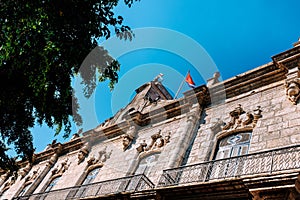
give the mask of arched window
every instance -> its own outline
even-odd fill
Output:
[[[45,192],[51,191],[54,186],[56,185],[59,180],[60,180],[61,176],[59,176],[53,179],[52,180],[48,185],[46,189],[45,188]]]
[[[83,180],[81,185],[84,187],[81,187],[76,191],[71,191],[69,195],[67,196],[73,199],[78,198],[82,198],[86,197],[86,194],[88,197],[89,192],[94,190],[92,189],[94,188],[85,187],[83,186],[85,185],[93,183],[99,172],[101,168],[102,167],[97,167],[89,171],[85,177],[85,179]]]
[[[134,174],[143,174],[147,175],[150,171],[152,167],[153,166],[155,165],[157,161],[160,154],[158,153],[154,153],[156,154],[152,154],[145,157],[141,159],[136,169]]]
[[[251,136],[251,132],[240,132],[242,133],[233,134],[223,138],[219,140],[214,158],[213,166],[211,166],[210,172],[208,178],[211,179],[222,178],[227,177],[231,177],[241,172],[243,166],[238,158],[226,159],[227,158],[244,155],[248,153],[248,151],[250,143]]]
[[[219,159],[228,158],[236,156],[244,155],[248,153],[248,151],[250,143],[251,136],[251,132],[241,132],[243,133],[233,134],[235,135],[230,135],[222,139],[218,142],[218,147],[215,155],[215,159]]]
[[[99,166],[98,168],[96,168],[90,171],[86,176],[83,182],[82,181],[82,185],[84,185],[92,183],[98,174],[100,170]]]

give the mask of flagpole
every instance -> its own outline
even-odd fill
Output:
[[[189,72],[190,71],[188,71],[185,76],[178,89],[174,97],[174,99],[176,99],[179,93],[182,88],[185,81],[186,77]]]

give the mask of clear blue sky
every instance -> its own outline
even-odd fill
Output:
[[[271,56],[291,48],[293,43],[300,37],[300,1],[294,0],[270,0],[232,1],[211,0],[207,1],[201,0],[142,0],[129,8],[121,4],[114,11],[124,17],[124,23],[130,26],[137,34],[135,39],[143,48],[124,50],[125,54],[118,54],[117,58],[121,64],[121,70],[119,74],[120,80],[112,94],[105,83],[99,83],[95,95],[89,100],[82,100],[81,104],[84,121],[84,131],[95,127],[127,104],[134,94],[134,90],[142,84],[151,80],[161,71],[164,75],[164,83],[174,94],[188,69],[197,85],[205,84],[205,80],[216,70],[220,71],[223,80],[244,72],[271,61]],[[54,138],[54,131],[43,126],[32,129],[34,137],[34,144],[37,148],[37,152],[42,151]],[[150,31],[155,30],[166,32],[171,31],[170,37],[166,36],[156,35]],[[154,42],[156,44],[152,47],[147,48],[140,44],[144,42]],[[114,51],[120,50],[120,45],[111,45]],[[193,42],[197,43],[203,50],[196,49]],[[61,142],[66,142],[60,136],[56,138]],[[148,27],[157,27],[149,31]],[[78,127],[73,126],[74,133]],[[175,48],[175,52],[167,50]],[[187,90],[186,85],[182,90]],[[124,42],[125,45],[132,45]],[[166,49],[161,48],[166,45]]]

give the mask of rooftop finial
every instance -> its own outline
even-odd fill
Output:
[[[300,37],[299,37],[297,42],[296,42],[292,45],[295,47],[300,46]]]
[[[207,80],[207,86],[209,87],[219,82],[220,73],[219,72],[215,72],[213,75],[213,77]]]
[[[165,76],[161,73],[160,73],[154,78],[153,82],[162,82],[163,80],[163,76]]]

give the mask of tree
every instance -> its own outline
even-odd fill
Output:
[[[13,145],[19,158],[31,160],[34,150],[30,128],[34,126],[36,121],[39,125],[44,122],[51,128],[56,127],[56,134],[60,133],[63,128],[65,138],[70,134],[72,110],[75,114],[72,119],[79,125],[83,122],[77,112],[79,107],[76,99],[72,97],[71,79],[78,71],[81,64],[90,51],[97,47],[97,39],[102,37],[109,38],[111,34],[111,30],[121,37],[131,37],[130,28],[123,24],[123,17],[114,15],[113,8],[118,5],[119,0],[38,0],[34,1],[20,0],[8,1],[0,0],[0,22],[1,26],[0,39],[0,78],[1,82],[0,111],[0,130],[2,139],[0,143],[0,168],[5,169],[15,169],[14,159],[7,155],[8,146]],[[107,51],[101,47],[97,48],[103,55],[97,64],[88,63],[93,71],[99,70],[99,81],[110,80],[111,89],[118,79],[118,72],[120,65],[117,61],[110,57]],[[85,71],[81,73],[85,87],[85,96],[89,96],[95,87],[95,78]],[[136,0],[124,0],[125,4],[130,7]]]

